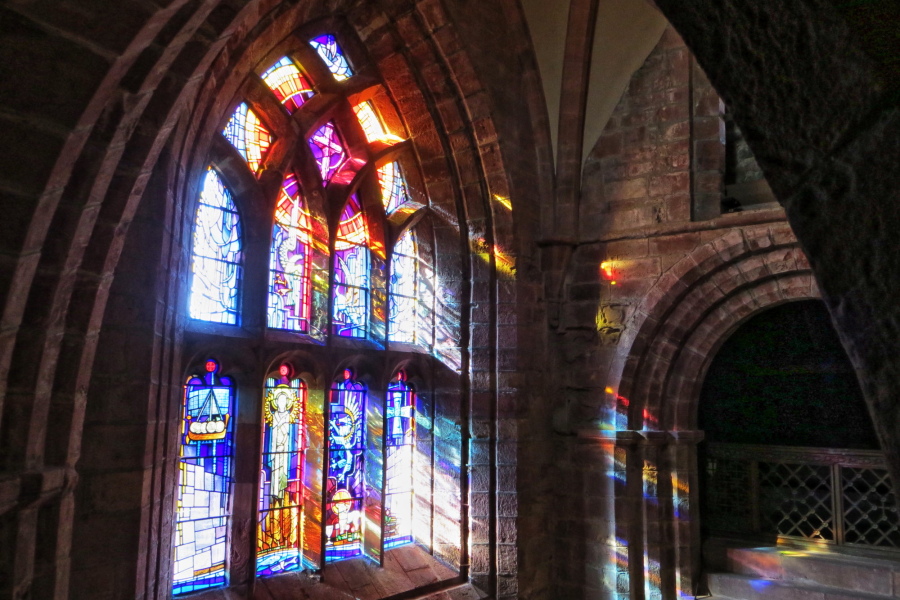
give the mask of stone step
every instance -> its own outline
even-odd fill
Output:
[[[873,594],[824,586],[813,585],[800,582],[768,579],[733,573],[711,573],[706,576],[712,600],[885,600],[893,597],[889,595]]]
[[[848,593],[872,594],[883,597],[900,597],[900,562],[885,559],[796,549],[764,547],[760,548],[728,548],[727,553],[727,572],[769,580],[843,590]]]

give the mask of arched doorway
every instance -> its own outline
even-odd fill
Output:
[[[700,450],[701,522],[704,538],[715,540],[732,539],[773,543],[813,543],[825,546],[856,546],[889,551],[900,549],[900,530],[897,526],[897,510],[884,462],[855,374],[821,300],[803,300],[769,308],[748,319],[731,334],[713,358],[704,380],[698,407],[698,427],[706,433]]]

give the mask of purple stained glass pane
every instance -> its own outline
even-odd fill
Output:
[[[411,202],[405,181],[398,165],[395,161],[384,165],[377,170],[379,183],[382,190],[382,199],[386,214],[390,215],[404,207]]]
[[[332,123],[328,122],[315,132],[309,140],[309,145],[317,163],[323,183],[327,184],[338,170],[347,162],[348,157],[336,128]]]
[[[364,466],[366,389],[363,384],[353,381],[348,370],[343,381],[335,383],[331,390],[328,413],[327,455],[328,459],[327,473],[325,523],[326,549],[326,562],[359,555],[362,551],[362,503],[364,492]]]

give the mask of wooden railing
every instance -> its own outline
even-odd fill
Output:
[[[705,472],[703,523],[705,528],[714,535],[741,535],[795,539],[832,544],[865,546],[900,550],[900,523],[897,506],[882,454],[876,451],[725,444],[709,443],[701,467]]]

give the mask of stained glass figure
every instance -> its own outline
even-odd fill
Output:
[[[328,122],[314,133],[308,142],[319,168],[323,183],[327,184],[338,170],[347,162],[348,157],[334,123]]]
[[[364,385],[353,381],[351,371],[344,371],[344,381],[336,382],[331,389],[328,412],[327,467],[325,521],[325,543],[326,561],[333,561],[360,555],[362,551],[362,519],[364,488],[364,468],[366,389]]]
[[[324,61],[336,80],[341,81],[345,80],[352,76],[353,72],[342,50],[333,35],[323,35],[310,40],[310,44]]]
[[[418,262],[415,234],[411,229],[405,232],[396,243],[391,260],[389,295],[389,307],[388,340],[407,343],[416,343],[418,330],[417,323]]]
[[[256,573],[261,576],[304,568],[302,553],[303,528],[302,486],[306,447],[305,420],[306,386],[299,378],[292,378],[292,368],[284,363],[279,370],[279,376],[267,379],[265,396],[263,402],[263,449],[260,479]]]
[[[382,192],[382,201],[385,208],[385,212],[389,216],[398,210],[405,207],[412,200],[409,196],[405,180],[400,170],[399,166],[395,161],[384,165],[377,170],[378,179]]]
[[[385,519],[384,548],[388,549],[413,541],[413,492],[416,396],[413,389],[406,381],[406,375],[402,370],[394,380],[389,383],[387,393],[384,430],[386,453],[384,458],[385,478]]]
[[[227,533],[230,523],[229,495],[232,482],[234,397],[231,379],[218,376],[219,364],[211,359],[206,362],[204,375],[191,377],[185,385],[182,418],[176,517],[175,526],[176,531],[173,594],[181,594],[226,584]]]
[[[364,214],[355,195],[348,200],[344,208],[338,228],[335,244],[335,257],[333,297],[333,332],[337,335],[347,337],[365,337],[367,331],[369,302],[369,280],[370,259],[368,245],[368,234]]]
[[[224,129],[223,134],[245,159],[253,173],[257,172],[264,156],[268,150],[273,137],[246,103],[241,103],[237,108]]]
[[[381,120],[376,113],[370,101],[365,101],[353,107],[354,111],[366,137],[368,142],[381,142],[389,144],[404,140],[388,131]]]
[[[273,92],[279,101],[285,106],[289,113],[293,113],[315,94],[308,80],[294,63],[288,57],[284,57],[260,76],[266,84]]]
[[[268,315],[268,327],[303,332],[308,332],[311,305],[310,270],[312,237],[310,219],[303,202],[296,176],[290,173],[284,181],[275,209],[275,218],[270,256],[270,273]]]
[[[190,317],[197,319],[228,324],[236,324],[238,319],[239,286],[241,278],[242,248],[240,219],[231,195],[215,171],[210,166],[205,176],[197,210],[193,237],[192,260],[192,279],[189,306]]]

